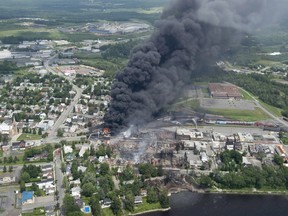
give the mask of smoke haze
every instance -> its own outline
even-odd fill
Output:
[[[155,23],[155,31],[150,38],[144,43],[138,46],[133,50],[128,64],[125,69],[117,74],[116,79],[111,91],[112,101],[108,111],[104,118],[106,126],[115,130],[119,130],[132,124],[137,125],[143,124],[150,120],[165,107],[177,98],[181,89],[187,82],[191,82],[190,78],[195,69],[209,63],[232,44],[234,45],[240,41],[241,32],[246,31],[250,32],[254,29],[275,22],[282,16],[287,4],[284,0],[179,0],[172,3],[169,7],[164,10],[160,20]]]

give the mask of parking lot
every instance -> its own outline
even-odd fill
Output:
[[[17,186],[7,186],[3,187],[0,187],[0,209],[1,207],[0,215],[3,216],[18,216],[20,213],[20,209],[16,209],[14,205],[15,205],[15,190],[19,189],[19,187]]]
[[[226,99],[212,99],[204,98],[202,99],[201,100],[201,107],[206,108],[225,109],[229,109],[248,110],[253,110],[255,109],[255,105],[254,101],[250,100],[244,100]]]

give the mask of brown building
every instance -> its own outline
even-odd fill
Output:
[[[242,98],[242,96],[239,90],[236,86],[230,84],[218,83],[210,83],[208,87],[209,89],[209,91],[212,97],[216,99],[227,99],[231,98],[240,99]]]

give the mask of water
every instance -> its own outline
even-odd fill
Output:
[[[263,196],[255,195],[232,195],[210,194],[199,194],[188,192],[181,193],[172,195],[171,200],[171,210],[167,212],[161,212],[149,213],[142,216],[284,216],[288,215],[288,196],[283,196],[261,195]]]

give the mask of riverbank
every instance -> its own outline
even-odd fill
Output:
[[[195,193],[206,194],[223,194],[248,195],[280,195],[278,196],[288,195],[288,190],[275,190],[271,189],[263,190],[258,190],[254,188],[238,189],[221,189],[215,188],[203,189],[199,189],[194,186],[191,185],[190,187],[186,185],[186,187],[184,188],[182,187],[175,190],[175,187],[173,190],[169,191],[172,195],[173,194],[179,193],[187,191]]]
[[[148,213],[159,212],[165,212],[170,210],[171,208],[170,206],[169,208],[161,209],[153,209],[142,212],[136,213],[135,214],[131,213],[128,215],[133,216],[140,215]]]

